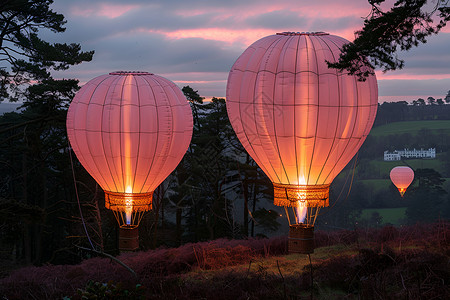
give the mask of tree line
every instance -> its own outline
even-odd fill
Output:
[[[432,97],[428,97],[427,100],[420,98],[409,103],[406,101],[388,102],[384,102],[378,105],[378,110],[376,119],[374,123],[374,127],[395,122],[408,121],[435,120],[450,120],[450,92],[449,90],[445,98],[436,99]]]

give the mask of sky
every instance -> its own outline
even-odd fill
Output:
[[[80,43],[84,51],[95,50],[94,60],[72,67],[66,71],[54,73],[55,78],[78,78],[82,84],[97,76],[118,70],[129,71],[147,71],[166,77],[181,87],[188,85],[197,90],[202,97],[225,97],[226,84],[229,70],[242,52],[255,41],[266,36],[285,31],[306,32],[322,31],[343,37],[351,41],[354,39],[354,32],[362,27],[364,18],[370,13],[370,5],[364,0],[217,0],[56,0],[51,9],[67,17],[66,32],[56,34],[49,31],[41,31],[41,36],[52,42]],[[385,73],[378,71],[379,101],[411,101],[426,97],[444,98],[450,88],[450,28],[446,28],[442,33],[429,39],[428,43],[407,52],[399,53],[399,57],[405,60],[405,67],[401,70]]]

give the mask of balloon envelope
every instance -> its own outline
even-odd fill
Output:
[[[76,95],[69,108],[67,118],[67,126],[68,138],[75,153],[82,165],[105,191],[107,208],[130,213],[130,207],[135,211],[144,211],[151,208],[152,193],[177,166],[188,148],[192,134],[192,115],[189,104],[180,89],[172,82],[160,76],[143,72],[115,72],[92,79],[84,85]]]
[[[230,71],[227,88],[227,109],[231,124],[243,146],[274,184],[275,204],[286,206],[296,206],[298,200],[307,201],[309,206],[328,206],[329,185],[356,153],[368,135],[375,119],[378,103],[376,78],[372,74],[364,81],[358,81],[357,77],[328,68],[327,61],[334,62],[338,59],[343,45],[349,42],[340,37],[323,33],[296,33],[287,32],[265,37],[252,44],[237,60]]]
[[[414,178],[414,174],[413,170],[409,167],[405,166],[399,166],[394,168],[393,168],[390,173],[390,178],[393,183],[398,189],[402,197],[406,191],[406,190],[412,182]]]

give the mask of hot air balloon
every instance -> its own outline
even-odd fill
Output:
[[[390,173],[390,177],[392,182],[398,189],[402,198],[404,194],[405,194],[406,190],[412,182],[414,178],[414,174],[413,170],[409,167],[405,166],[397,166],[392,169]]]
[[[329,186],[333,180],[357,152],[369,133],[375,119],[377,108],[377,83],[375,75],[371,75],[364,81],[358,81],[358,77],[328,68],[327,61],[334,62],[338,59],[343,45],[349,42],[340,37],[321,32],[306,33],[292,32],[283,32],[260,39],[247,48],[232,67],[228,77],[227,92],[227,110],[231,124],[243,146],[274,184],[274,205],[296,208],[295,219],[289,220],[290,228],[289,251],[295,252],[293,245],[304,239],[301,234],[313,235],[315,221],[321,207],[329,206]],[[301,236],[295,237],[298,230]],[[305,253],[312,253],[309,248]]]
[[[73,150],[82,165],[103,189],[105,194],[105,207],[113,211],[120,227],[119,249],[124,250],[134,250],[138,248],[138,226],[145,211],[151,210],[153,192],[176,167],[184,155],[191,140],[193,124],[191,109],[184,95],[174,83],[160,76],[145,72],[129,72],[119,71],[97,77],[86,83],[75,96],[69,108],[67,116],[67,131],[69,140]]]

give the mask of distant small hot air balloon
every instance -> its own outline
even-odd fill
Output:
[[[398,189],[402,198],[406,191],[406,190],[412,182],[414,178],[414,172],[410,167],[404,166],[397,166],[392,169],[390,173],[390,178],[393,183]]]
[[[333,180],[347,164],[357,152],[369,133],[375,118],[378,102],[376,76],[370,75],[364,83],[354,75],[328,68],[327,61],[336,63],[341,53],[341,47],[349,41],[340,37],[321,32],[310,33],[290,32],[283,32],[260,39],[247,48],[234,64],[229,75],[227,89],[227,109],[230,121],[239,139],[244,147],[274,184],[274,205],[296,208],[295,223],[290,225],[289,251],[293,252],[290,245],[305,239],[291,236],[291,230],[304,229],[313,232],[314,224],[320,208],[329,205],[329,187]]]
[[[70,143],[77,157],[83,166],[105,191],[105,207],[113,211],[120,227],[119,249],[132,250],[138,247],[138,233],[137,228],[144,212],[151,209],[153,192],[177,166],[186,152],[192,136],[193,124],[191,109],[181,90],[172,82],[160,76],[144,72],[127,72],[119,71],[96,77],[84,85],[76,95],[69,108],[67,116],[67,132]]]

